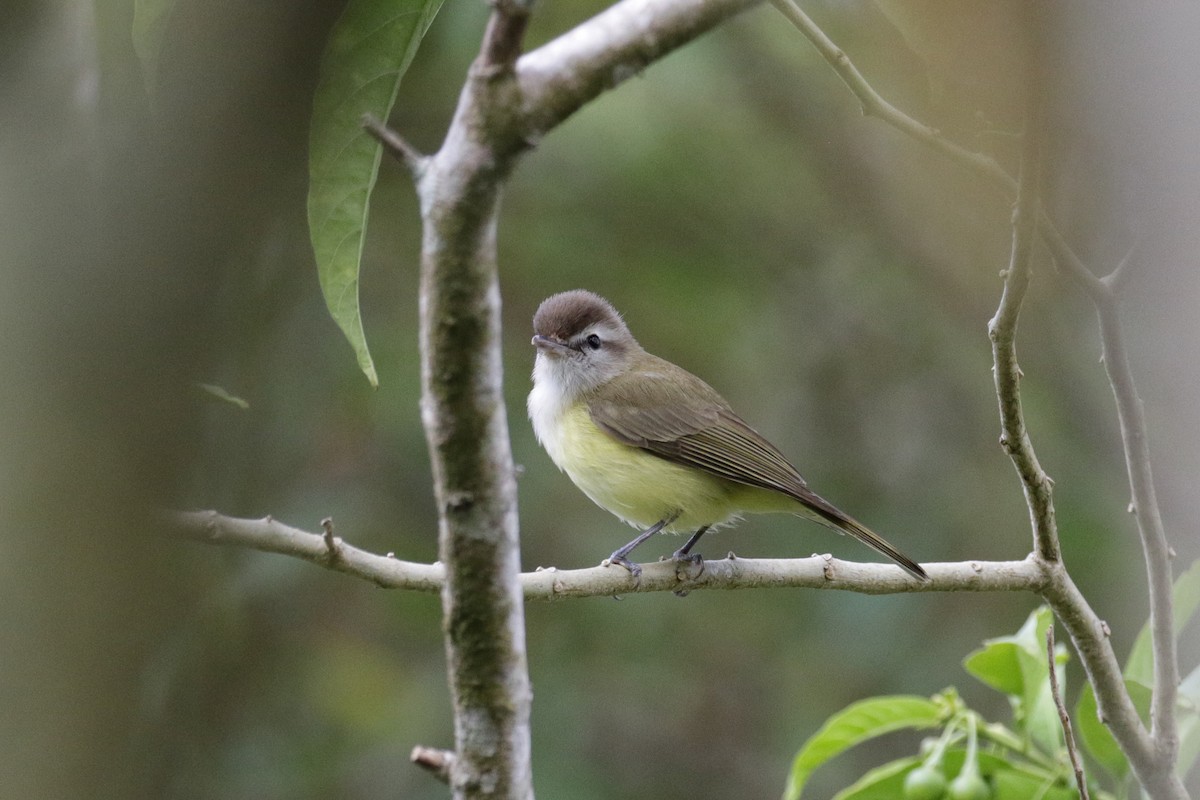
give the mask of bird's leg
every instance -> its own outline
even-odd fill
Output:
[[[711,526],[703,526],[696,531],[687,541],[684,545],[672,554],[673,560],[688,560],[697,563],[703,559],[699,554],[689,556],[690,551],[709,528]]]
[[[607,561],[611,564],[616,564],[625,568],[635,577],[639,577],[641,573],[641,566],[628,559],[628,555],[637,547],[671,523],[677,518],[677,514],[658,522],[640,534],[634,539],[611,554]]]

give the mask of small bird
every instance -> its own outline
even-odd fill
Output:
[[[691,532],[691,536],[672,557],[699,559],[689,552],[708,529],[734,521],[746,513],[784,512],[803,516],[854,537],[889,557],[919,580],[929,579],[922,567],[867,528],[810,490],[802,477],[779,450],[744,422],[715,390],[689,371],[643,350],[611,303],[590,291],[576,290],[556,294],[543,301],[533,319],[536,358],[527,409],[537,438],[552,459],[593,502],[643,532],[608,558],[638,576],[642,568],[628,559],[634,549],[658,532]]]

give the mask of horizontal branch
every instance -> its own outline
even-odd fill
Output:
[[[331,537],[333,547],[328,546],[325,536],[304,531],[284,524],[269,516],[261,519],[245,519],[226,516],[213,511],[169,512],[167,522],[183,538],[210,543],[245,547],[264,552],[293,556],[327,568],[365,579],[385,588],[405,588],[418,591],[439,592],[443,583],[445,572],[440,564],[422,564],[374,554],[348,545],[339,537]]]
[[[869,594],[944,591],[1042,591],[1046,582],[1041,566],[1031,557],[1021,561],[976,561],[924,564],[931,580],[919,583],[895,565],[845,561],[825,555],[799,559],[749,559],[730,554],[724,559],[704,561],[701,566],[667,561],[646,563],[639,579],[621,567],[604,565],[581,569],[542,568],[519,576],[526,601],[670,591],[683,592],[704,589],[797,588],[830,589]],[[334,536],[332,549],[323,535],[300,530],[268,517],[261,519],[230,518],[213,511],[171,513],[169,521],[181,537],[204,542],[236,546],[297,557],[318,565],[368,580],[382,587],[428,592],[440,591],[445,573],[441,563],[421,564],[365,552]]]

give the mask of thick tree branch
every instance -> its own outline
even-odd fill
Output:
[[[417,181],[423,223],[420,292],[421,411],[431,459],[439,518],[439,557],[446,570],[442,587],[443,623],[451,696],[454,707],[455,757],[447,766],[452,794],[458,800],[485,798],[529,800],[533,797],[529,718],[532,697],[527,668],[522,593],[519,578],[519,542],[516,487],[503,393],[496,230],[500,191],[518,150],[511,142],[512,125],[505,116],[513,104],[512,63],[519,49],[527,11],[513,2],[498,2],[495,7],[441,149],[426,161]]]
[[[501,190],[518,157],[544,133],[615,80],[623,67],[639,69],[751,3],[745,0],[627,0],[518,62],[530,4],[519,0],[494,0],[493,12],[441,149],[415,169],[423,223],[421,287],[422,418],[431,455],[439,514],[439,556],[446,569],[442,597],[451,692],[455,710],[455,757],[449,772],[455,798],[532,798],[529,719],[531,696],[526,663],[515,480],[503,399],[496,230]],[[410,163],[417,161],[397,136],[394,151]]]
[[[523,100],[527,140],[535,141],[599,94],[638,74],[653,62],[740,12],[758,4],[762,0],[624,0],[570,31],[520,58],[517,64],[517,74]]]
[[[928,582],[916,581],[892,564],[849,562],[822,555],[800,559],[749,559],[731,555],[724,559],[705,561],[699,574],[687,566],[668,561],[646,563],[640,581],[623,568],[607,566],[565,570],[550,567],[519,575],[524,600],[552,600],[571,597],[600,597],[639,593],[712,589],[799,588],[829,589],[868,594],[953,591],[1019,591],[1042,592],[1046,586],[1045,571],[1032,559],[1004,562],[967,562],[924,564],[931,578]],[[214,511],[172,513],[167,520],[174,532],[187,539],[297,557],[323,567],[368,580],[381,587],[436,593],[444,586],[445,570],[441,564],[420,564],[368,553],[337,540],[338,558],[330,560],[323,535],[290,527],[271,518],[243,519],[224,516]]]

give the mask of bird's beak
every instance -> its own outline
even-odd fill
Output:
[[[539,334],[532,336],[531,344],[543,352],[550,354],[560,353],[570,349],[567,345],[549,337]]]

